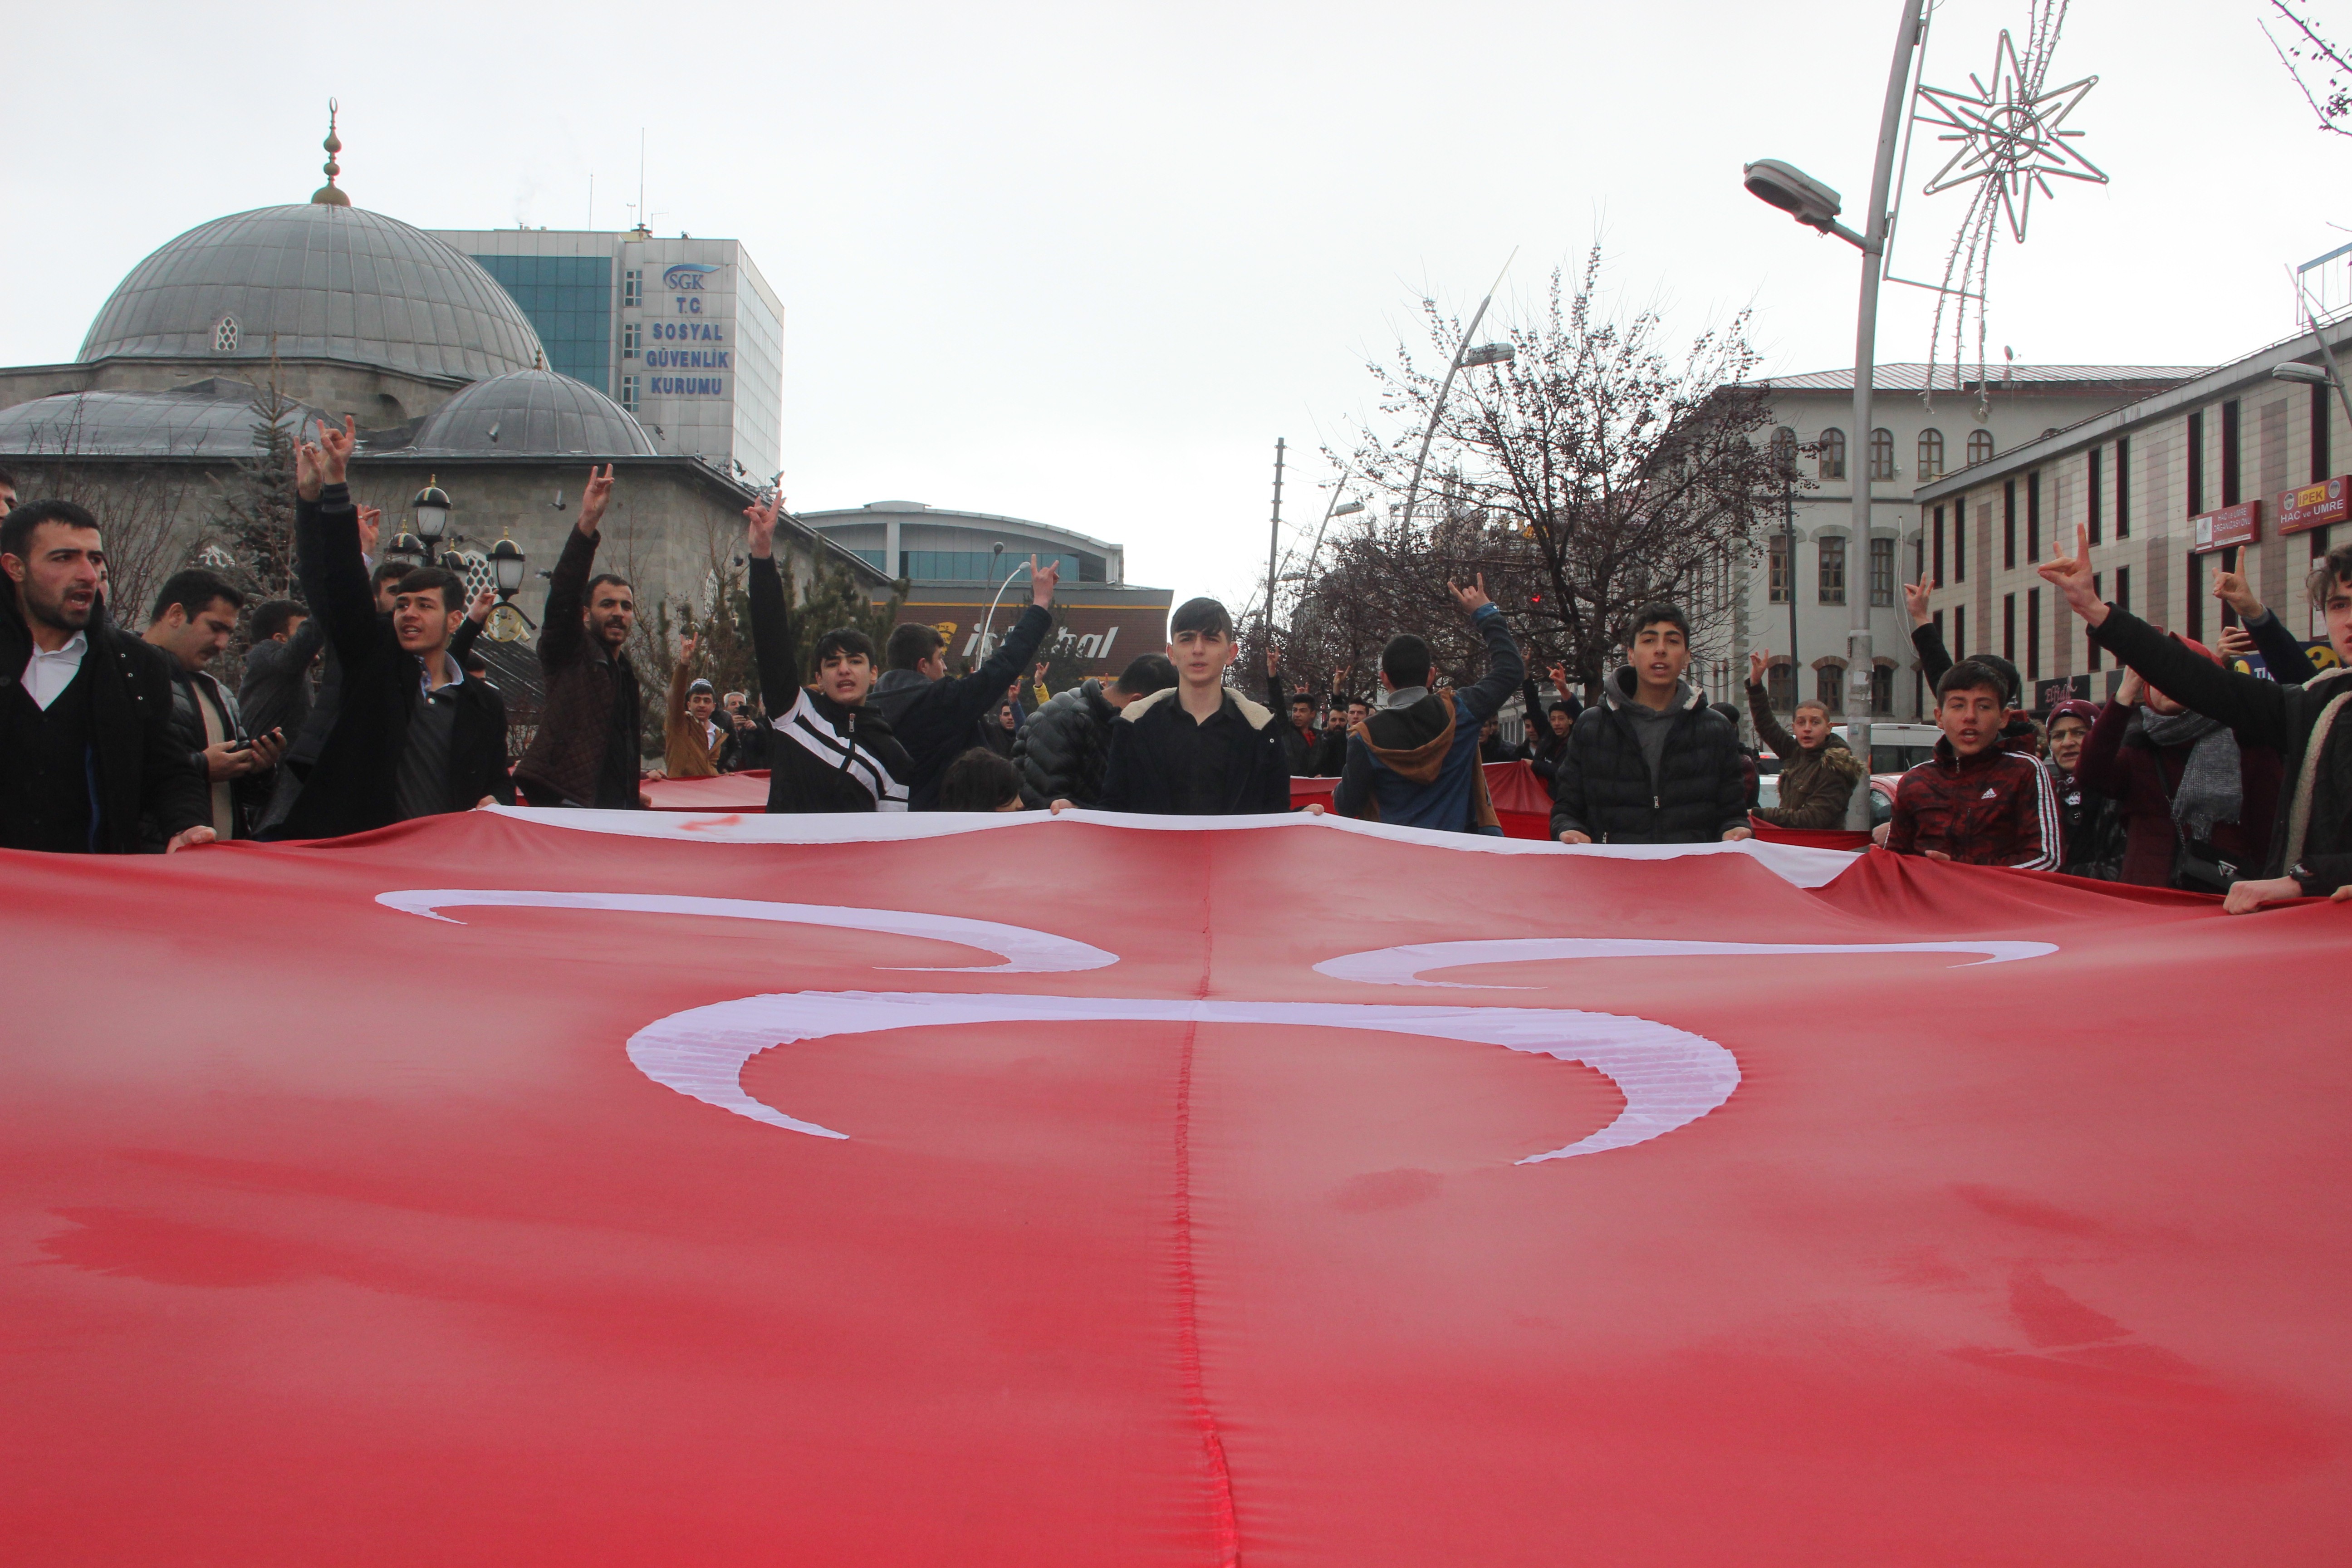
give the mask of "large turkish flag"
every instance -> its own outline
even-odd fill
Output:
[[[2352,908],[2313,903],[2236,920],[2189,897],[2120,898],[2066,879],[1781,847],[1593,851],[1295,818],[1243,822],[478,813],[316,846],[227,846],[155,860],[1,856],[9,981],[0,1076],[0,1554],[11,1564],[2286,1564],[2342,1563],[2352,1542],[2352,1137],[2343,977]]]

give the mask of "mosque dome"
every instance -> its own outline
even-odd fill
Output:
[[[578,380],[535,367],[492,377],[462,389],[435,409],[416,433],[410,449],[418,453],[487,456],[577,455],[601,457],[656,456],[656,448],[635,419],[612,400]]]
[[[339,202],[315,198],[310,203],[261,208],[213,220],[173,238],[140,263],[118,286],[92,323],[77,358],[84,363],[115,356],[242,361],[320,358],[356,363],[427,377],[477,380],[530,367],[541,359],[541,343],[529,320],[498,282],[470,258],[406,223]]]

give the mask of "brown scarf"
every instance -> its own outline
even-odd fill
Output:
[[[1440,694],[1448,706],[1448,721],[1438,734],[1418,747],[1402,750],[1385,749],[1373,741],[1369,731],[1369,720],[1352,726],[1351,732],[1361,739],[1374,756],[1397,773],[1412,782],[1426,784],[1435,781],[1453,745],[1459,719],[1457,693],[1448,691]],[[1472,765],[1472,828],[1501,827],[1485,779],[1483,764],[1474,759]],[[1367,820],[1379,820],[1377,794],[1367,800]]]

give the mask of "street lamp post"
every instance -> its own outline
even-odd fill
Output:
[[[1511,345],[1496,342],[1472,347],[1472,342],[1504,274],[1499,272],[1495,283],[1482,300],[1465,331],[1434,401],[1409,484],[1402,524],[1410,529],[1417,501],[1417,496],[1433,436],[1454,381],[1463,368],[1511,363],[1516,353]]]
[[[432,565],[438,548],[446,532],[452,507],[449,495],[437,486],[437,475],[429,477],[427,485],[411,500],[416,533],[423,542],[425,564]]]
[[[1871,429],[1876,316],[1895,163],[1914,58],[1922,36],[1926,0],[1901,0],[1901,18],[1884,103],[1865,227],[1860,234],[1837,222],[1842,202],[1836,192],[1782,162],[1766,159],[1745,166],[1743,181],[1749,192],[1824,235],[1836,234],[1863,251],[1854,365],[1853,434],[1848,448],[1853,540],[1859,548],[1849,555],[1846,587],[1851,608],[1847,690],[1848,731],[1852,747],[1864,762],[1865,780],[1852,796],[1846,826],[1866,831],[1873,826],[1868,773],[1871,759],[1871,701],[1874,670],[1868,582],[1869,542],[1873,512],[1868,453]],[[1790,563],[1790,593],[1795,594],[1794,560]]]
[[[2306,384],[2333,386],[2347,414],[2347,421],[2352,421],[2352,394],[2348,394],[2333,353],[2323,333],[2315,327],[2314,335],[2326,362],[2325,367],[2296,362],[2286,362],[2273,366],[2271,374],[2275,379]]]

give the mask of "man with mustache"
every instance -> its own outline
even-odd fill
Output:
[[[68,501],[37,500],[16,507],[0,521],[0,567],[7,590],[0,604],[0,847],[76,853],[132,853],[140,850],[142,816],[155,826],[168,853],[215,839],[205,781],[172,733],[173,677],[168,655],[110,623],[102,596],[105,553],[94,515]]]

